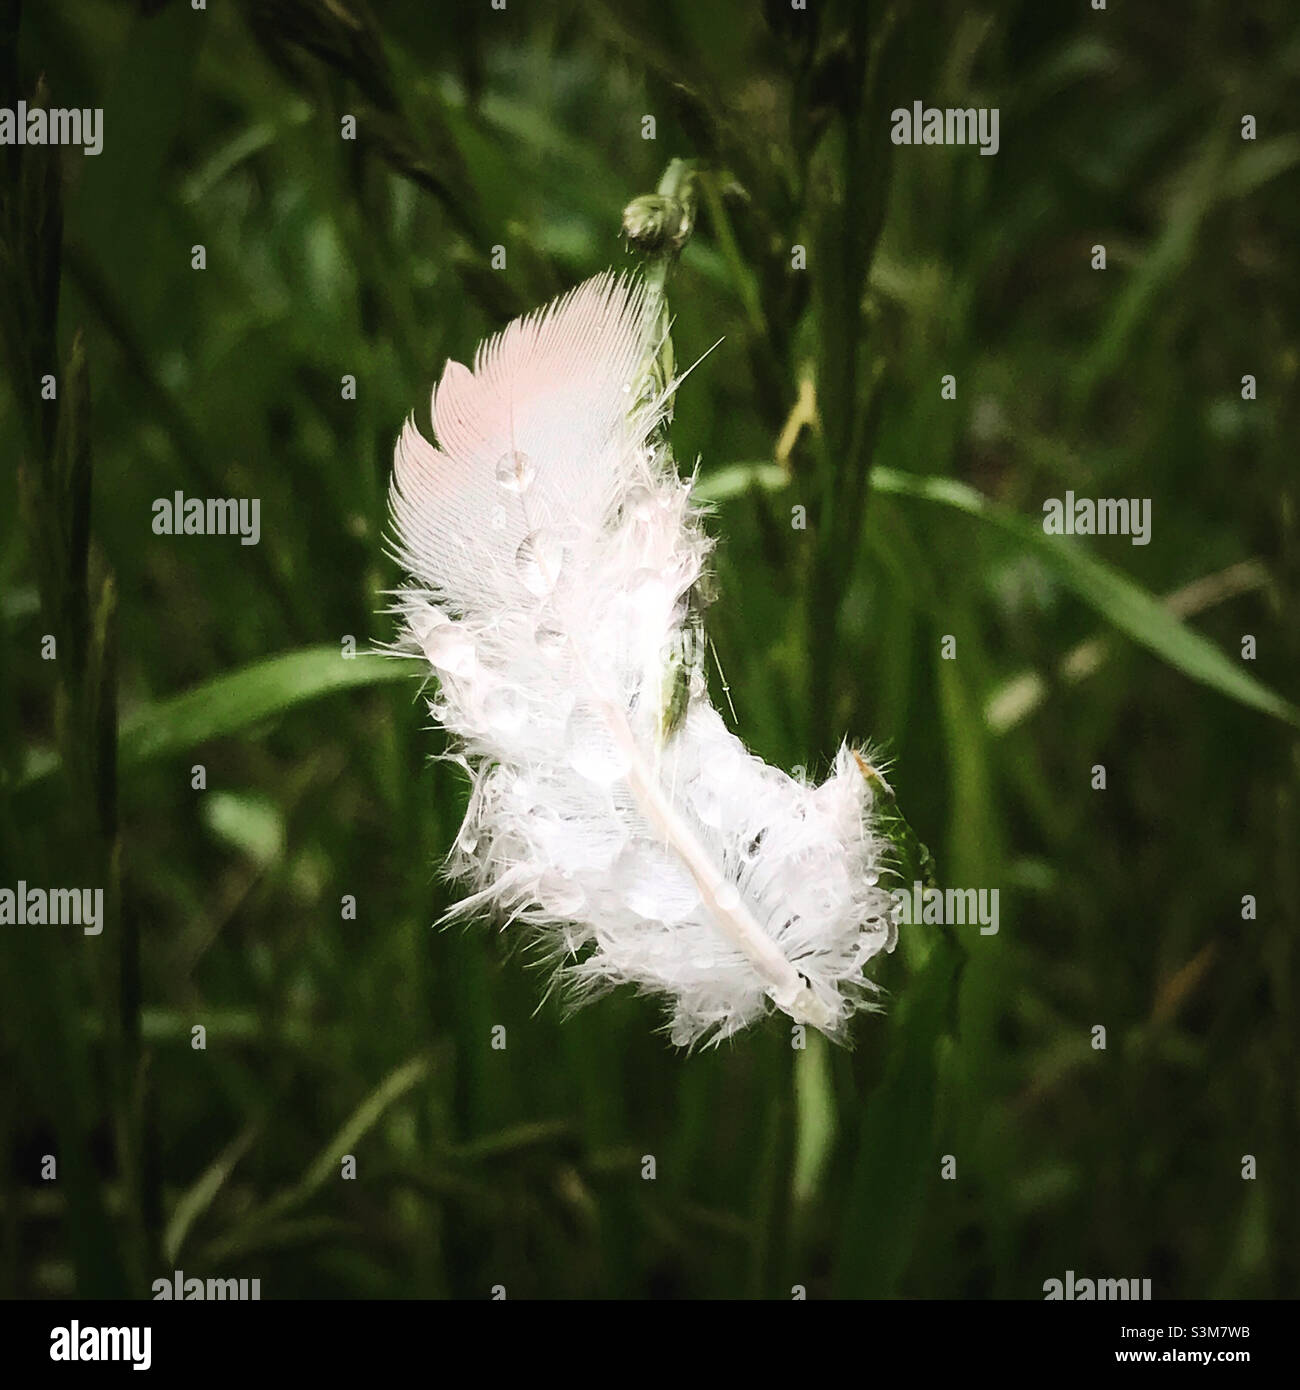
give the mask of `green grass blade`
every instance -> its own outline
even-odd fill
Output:
[[[417,668],[412,662],[361,653],[350,659],[343,658],[337,646],[323,645],[290,652],[218,677],[180,695],[139,709],[124,718],[120,733],[120,763],[124,767],[191,748],[210,739],[234,733],[305,702],[342,690],[396,680],[411,680]]]
[[[1154,596],[1119,571],[1089,555],[1083,548],[1046,534],[1037,523],[994,506],[977,491],[953,479],[921,477],[878,468],[872,474],[874,485],[883,491],[935,501],[988,520],[1032,550],[1062,582],[1120,630],[1190,678],[1248,706],[1300,727],[1300,709],[1233,663],[1223,652],[1178,619]]]
[[[251,1146],[258,1133],[253,1126],[248,1126],[216,1158],[189,1189],[185,1191],[177,1201],[164,1233],[163,1245],[165,1260],[174,1264],[182,1252],[187,1237],[195,1222],[209,1209],[238,1162]]]
[[[1300,727],[1300,708],[1236,665],[1223,652],[1172,614],[1161,601],[1127,576],[1063,538],[1048,536],[1035,522],[994,505],[976,490],[952,478],[915,475],[877,466],[872,472],[872,484],[879,491],[938,503],[989,522],[1012,536],[1038,556],[1058,580],[1118,629],[1188,677],[1240,703]],[[776,491],[788,481],[782,469],[768,462],[730,465],[702,481],[696,492],[702,501],[719,502],[742,494],[751,486]]]
[[[865,1104],[834,1275],[833,1290],[835,1297],[877,1298],[895,1295],[920,1229],[927,1189],[939,1184],[939,1156],[933,1149],[939,1093],[937,1043],[951,1011],[959,954],[948,942],[940,942],[900,997],[884,1076]]]
[[[296,1184],[280,1193],[248,1216],[238,1228],[213,1242],[207,1251],[208,1261],[216,1263],[238,1251],[260,1244],[263,1234],[272,1230],[311,1199],[331,1178],[338,1175],[341,1157],[353,1150],[389,1109],[422,1082],[430,1071],[427,1057],[415,1056],[392,1072],[362,1102],[322,1149]]]
[[[306,702],[346,689],[404,680],[413,681],[418,669],[414,663],[365,652],[345,659],[335,645],[321,645],[288,652],[219,676],[181,694],[140,706],[124,717],[119,729],[119,764],[122,769],[195,747],[211,739],[233,734]],[[44,750],[29,760],[23,785],[28,786],[51,774],[58,760]]]

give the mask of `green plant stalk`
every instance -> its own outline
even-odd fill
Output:
[[[60,152],[40,147],[22,151],[0,213],[0,290],[12,309],[5,316],[6,347],[27,445],[19,473],[19,496],[46,629],[57,645],[50,671],[68,860],[65,870],[103,886],[106,923],[115,927],[116,955],[97,953],[99,985],[119,1002],[108,1062],[112,1088],[109,1106],[124,1189],[118,1259],[106,1259],[105,1247],[82,1239],[84,1226],[107,1235],[108,1219],[86,1150],[89,1097],[63,1105],[57,1118],[68,1185],[69,1241],[81,1293],[136,1293],[151,1263],[142,1176],[145,1147],[139,1041],[139,951],[134,926],[122,924],[116,785],[116,596],[111,574],[92,548],[90,390],[85,343],[77,331],[61,370],[57,360],[57,311],[62,264]],[[67,1069],[54,1089],[72,1089],[87,1072],[74,978],[56,967],[47,994],[35,987],[34,996],[46,1000],[53,1028],[67,1030],[53,1056]],[[40,380],[47,375],[54,380],[54,399],[45,399]],[[43,80],[35,91],[36,105],[49,104]]]
[[[787,1269],[792,1222],[795,1143],[794,1056],[790,1038],[783,1029],[773,1029],[767,1045],[773,1049],[775,1079],[770,1091],[763,1160],[755,1197],[751,1291],[757,1297],[776,1290]],[[654,196],[634,200],[624,212],[624,230],[633,244],[640,246],[647,256],[645,279],[649,293],[650,313],[655,316],[658,344],[648,363],[642,395],[663,393],[676,373],[665,284],[695,223],[698,179],[691,163],[675,158],[667,167]],[[668,446],[665,416],[663,443]],[[739,255],[732,241],[731,254]]]
[[[791,1029],[776,1023],[763,1038],[764,1050],[769,1052],[770,1085],[764,1122],[764,1140],[757,1186],[750,1296],[754,1298],[789,1296],[788,1282],[790,1245],[793,1227],[794,1177],[796,1148],[795,1051]]]
[[[693,232],[697,205],[695,168],[692,162],[674,158],[667,166],[655,194],[634,198],[623,211],[623,231],[630,245],[641,251],[645,259],[643,277],[647,292],[647,316],[655,323],[654,346],[643,367],[644,379],[637,403],[662,395],[675,377],[675,358],[670,334],[671,322],[666,294],[667,281],[687,240]],[[671,416],[671,403],[669,399],[662,440],[666,444],[666,425]]]

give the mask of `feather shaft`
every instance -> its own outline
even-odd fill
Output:
[[[602,713],[628,759],[627,782],[648,819],[689,870],[714,921],[722,935],[750,960],[769,984],[771,999],[794,1019],[823,1029],[832,1023],[831,1015],[756,920],[662,791],[659,781],[648,765],[622,711],[608,702],[602,702]]]

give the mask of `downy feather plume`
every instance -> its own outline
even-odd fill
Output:
[[[876,992],[863,967],[895,938],[889,891],[878,885],[889,847],[871,822],[874,775],[853,748],[841,747],[828,780],[815,787],[762,763],[728,729],[706,695],[697,594],[710,546],[688,484],[678,478],[666,440],[667,404],[677,380],[656,392],[651,366],[660,343],[656,307],[643,282],[607,272],[506,328],[478,348],[472,369],[449,361],[431,399],[436,448],[409,418],[396,445],[390,500],[397,558],[414,579],[398,596],[403,651],[426,659],[440,683],[429,708],[473,786],[449,866],[473,887],[450,916],[487,913],[543,945],[578,1000],[626,982],[667,1000],[675,1044],[720,1040],[777,1007],[792,1019],[842,1037],[845,1023]]]

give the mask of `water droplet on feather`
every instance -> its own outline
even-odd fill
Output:
[[[531,485],[536,475],[536,470],[529,456],[517,450],[511,450],[502,456],[496,466],[496,480],[507,491],[518,494],[524,493]]]
[[[523,540],[516,553],[516,564],[521,584],[530,593],[538,597],[544,597],[554,589],[559,579],[564,557],[562,544],[554,534],[543,531],[534,531]]]
[[[471,637],[462,630],[458,624],[445,622],[435,626],[425,634],[422,640],[422,647],[426,657],[435,668],[448,675],[464,677],[473,673],[477,665],[477,657],[475,645]]]

